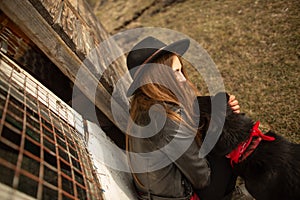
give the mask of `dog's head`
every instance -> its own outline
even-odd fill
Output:
[[[217,109],[217,113],[215,119],[211,118],[211,126],[219,127],[215,130],[223,130],[212,152],[219,155],[226,155],[238,146],[238,144],[248,139],[250,133],[253,126],[253,120],[246,116],[245,114],[241,113],[238,114],[233,112],[228,103],[229,98],[228,94],[225,94],[228,101],[224,101],[224,93],[218,93],[212,100],[213,105],[216,105],[225,108],[226,106],[226,112]]]

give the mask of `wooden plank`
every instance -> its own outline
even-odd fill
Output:
[[[102,77],[106,85],[98,84],[97,76],[99,73],[83,62],[87,54],[91,51],[92,47],[97,45],[96,42],[100,42],[108,36],[98,23],[89,18],[90,21],[84,21],[84,16],[78,14],[74,8],[74,6],[69,1],[37,0],[41,3],[34,7],[30,0],[12,0],[8,1],[4,0],[0,0],[0,8],[13,22],[17,24],[24,33],[41,49],[62,72],[74,82],[79,68],[90,81],[80,82],[78,86],[81,91],[114,123],[110,108],[110,101],[112,89],[107,87],[113,87],[116,82],[123,74],[126,71],[125,66],[125,59],[120,59],[114,66],[110,68],[111,72],[109,77]],[[77,26],[81,28],[82,31],[86,31],[86,35],[75,35],[75,31],[67,31],[73,28],[70,24],[75,17],[78,21]],[[64,6],[66,7],[65,14],[59,16],[53,6],[55,2],[61,3],[65,1]],[[91,91],[91,84],[97,84],[96,89],[98,94],[94,100],[95,91]],[[101,55],[97,55],[105,68],[105,61],[101,60]],[[88,35],[94,35],[93,38],[86,36]],[[98,27],[93,31],[92,27],[96,27]],[[45,10],[49,13],[45,15]],[[40,14],[44,12],[44,16]],[[92,15],[89,13],[85,15]]]

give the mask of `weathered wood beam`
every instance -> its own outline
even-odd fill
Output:
[[[91,51],[101,42],[109,37],[107,33],[89,10],[84,1],[80,1],[66,0],[62,1],[52,0],[0,0],[0,8],[13,22],[17,24],[20,28],[50,59],[73,83],[80,68],[83,73],[90,81],[81,81],[77,86],[111,121],[114,122],[110,107],[110,101],[112,89],[117,81],[126,71],[125,59],[121,57],[110,66],[106,66],[104,55],[101,55],[99,51],[95,51],[99,60],[99,67],[87,62],[86,58]],[[109,74],[101,77],[101,82],[98,81],[99,75],[105,70],[111,70]],[[91,91],[91,83],[96,84],[96,93],[98,94],[95,99],[95,91]],[[116,48],[116,45],[111,45],[111,48]],[[111,50],[116,52],[116,49]]]

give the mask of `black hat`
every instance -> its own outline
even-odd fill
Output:
[[[189,46],[190,42],[188,39],[183,39],[167,45],[161,41],[156,38],[149,36],[141,41],[135,45],[129,53],[127,57],[127,66],[129,71],[130,69],[130,74],[133,80],[133,82],[130,86],[127,92],[127,96],[131,96],[132,94],[133,86],[135,82],[135,80],[139,73],[141,65],[143,65],[147,63],[150,63],[166,53],[173,53],[178,55],[182,55],[185,53]]]

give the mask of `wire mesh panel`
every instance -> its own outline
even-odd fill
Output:
[[[102,199],[101,194],[101,188],[96,175],[84,142],[84,136],[83,121],[81,117],[53,94],[40,84],[27,73],[21,69],[12,61],[7,57],[1,53],[0,86],[0,183],[10,187],[37,199],[98,199]]]

